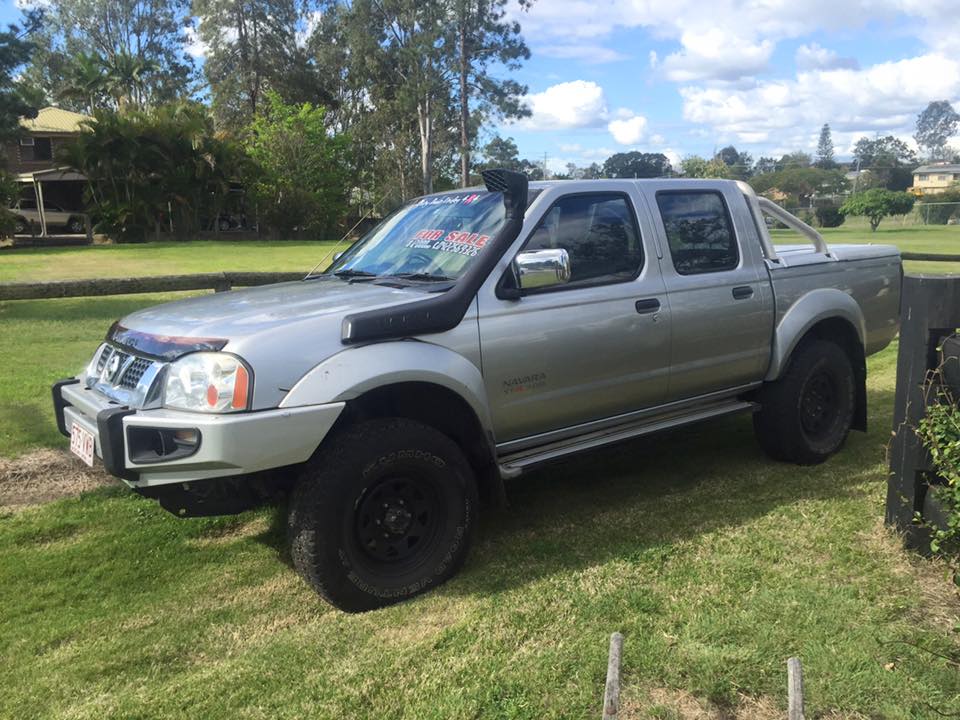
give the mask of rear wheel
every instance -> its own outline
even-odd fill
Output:
[[[84,224],[81,218],[74,217],[69,219],[67,226],[68,232],[72,234],[81,234],[84,230]]]
[[[754,428],[761,446],[772,458],[804,464],[820,464],[842,446],[849,432],[854,412],[856,387],[853,369],[849,358],[842,348],[829,341],[811,339],[797,348],[787,370],[780,379],[765,386],[760,395],[761,408],[754,416]]]
[[[14,234],[24,234],[27,230],[27,223],[25,219],[21,217],[16,217],[14,223]]]
[[[292,559],[297,570],[321,596],[338,608],[353,613],[377,608],[407,599],[441,584],[455,574],[465,560],[477,520],[477,492],[472,472],[457,444],[435,429],[409,419],[377,419],[355,425],[335,438],[306,467],[290,500],[288,527]]]

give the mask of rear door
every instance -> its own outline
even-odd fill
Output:
[[[523,250],[564,248],[570,256],[571,280],[565,285],[525,291],[519,300],[498,300],[488,286],[479,296],[479,322],[483,371],[498,443],[571,426],[659,404],[666,396],[670,335],[670,318],[648,217],[641,226],[635,208],[636,191],[624,183],[625,192],[601,191],[562,195],[551,203],[523,242]]]
[[[713,183],[702,186],[672,183],[666,189],[650,190],[648,197],[664,247],[663,275],[671,310],[672,330],[671,367],[668,396],[671,401],[747,386],[762,380],[769,362],[774,319],[774,309],[768,275],[761,256],[759,239],[742,197],[731,183]]]

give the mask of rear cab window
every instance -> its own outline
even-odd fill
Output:
[[[691,275],[735,270],[739,266],[740,255],[732,220],[721,192],[711,190],[679,190],[675,191],[658,191],[656,198],[674,268],[679,275]]]

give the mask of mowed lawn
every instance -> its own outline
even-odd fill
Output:
[[[580,718],[599,716],[609,632],[624,632],[624,718],[775,718],[785,711],[785,658],[797,654],[805,664],[808,718],[933,718],[960,711],[960,673],[948,657],[958,657],[956,597],[939,566],[904,552],[880,522],[885,484],[884,446],[889,435],[895,355],[892,349],[870,360],[870,434],[854,433],[843,452],[821,467],[802,468],[771,462],[753,441],[749,418],[739,417],[623,445],[540,471],[510,485],[510,507],[485,512],[478,544],[463,573],[449,584],[410,603],[362,615],[344,615],[321,602],[294,574],[285,550],[282,510],[264,509],[233,518],[180,520],[124,489],[105,489],[0,518],[0,655],[0,717],[65,718]]]
[[[960,712],[957,594],[941,566],[905,552],[881,523],[894,387],[895,346],[869,360],[870,433],[853,433],[844,451],[820,467],[802,468],[771,462],[755,446],[748,417],[737,417],[623,445],[542,470],[509,485],[510,507],[485,510],[477,547],[461,576],[439,590],[406,604],[358,616],[343,615],[322,603],[295,576],[285,549],[282,509],[263,509],[232,518],[181,520],[123,489],[108,489],[0,516],[0,717],[139,718],[579,718],[599,715],[609,632],[624,632],[624,718],[777,717],[785,713],[785,658],[798,654],[805,664],[808,718],[935,718]],[[41,446],[63,446],[50,417],[48,383],[81,367],[113,319],[165,296],[130,297],[0,303],[0,455],[15,456]],[[827,235],[833,242],[891,242],[916,251],[960,252],[960,228],[891,228],[874,233],[843,228]],[[239,269],[232,244],[202,243],[209,264],[185,270],[149,265],[158,273]],[[47,255],[50,264],[67,264],[98,247]],[[34,269],[9,278],[59,277],[39,259]],[[146,264],[155,248],[146,244],[132,262]],[[0,253],[0,268],[21,255]],[[261,257],[282,256],[286,243]],[[290,269],[261,262],[255,269]]]
[[[302,271],[306,274],[329,253],[335,242],[283,241],[193,241],[41,248],[29,248],[0,250],[0,282],[36,281],[106,277],[133,277],[227,271]]]

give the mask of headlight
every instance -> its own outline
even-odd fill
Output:
[[[163,403],[166,408],[209,413],[224,413],[248,410],[252,387],[252,373],[238,357],[224,353],[208,352],[198,352],[189,354],[170,364],[166,372]]]

